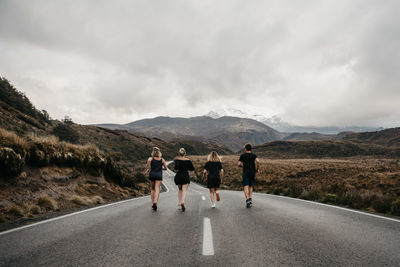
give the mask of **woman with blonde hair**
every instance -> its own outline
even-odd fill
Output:
[[[179,204],[178,204],[182,211],[185,211],[186,207],[185,206],[185,201],[190,181],[189,175],[188,171],[194,171],[194,167],[190,159],[186,157],[186,151],[184,148],[180,148],[179,152],[178,153],[178,157],[174,160],[175,170],[177,172],[174,180],[179,189],[178,194],[178,198]]]
[[[218,191],[223,179],[224,170],[223,170],[220,156],[214,151],[213,151],[209,154],[208,159],[204,167],[203,175],[204,175],[208,174],[207,179],[207,186],[209,189],[210,193],[210,197],[212,204],[212,208],[216,207],[214,195],[215,193],[216,199],[218,202],[220,199],[219,191]]]
[[[156,211],[160,192],[160,188],[162,181],[162,171],[167,169],[166,163],[164,159],[162,158],[162,154],[159,148],[154,146],[151,155],[148,159],[146,167],[147,167],[146,172],[147,173],[149,173],[149,176],[151,188],[151,193],[152,207],[153,211]]]

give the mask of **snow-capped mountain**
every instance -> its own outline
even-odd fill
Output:
[[[243,118],[247,118],[256,120],[262,122],[265,120],[268,120],[268,118],[264,116],[259,114],[255,115],[252,115],[237,109],[231,108],[222,108],[220,109],[219,109],[211,111],[205,115],[210,117],[216,119],[226,116],[236,117]]]
[[[276,115],[269,117],[260,114],[252,115],[237,109],[231,108],[223,108],[208,112],[205,116],[211,117],[215,119],[226,116],[245,118],[256,120],[280,132],[292,133],[297,132],[303,133],[306,132],[310,133],[315,132],[323,134],[337,134],[341,132],[360,132],[375,131],[382,130],[382,127],[373,127],[351,126],[342,127],[332,126],[325,127],[311,126],[300,126],[289,123],[284,121]]]

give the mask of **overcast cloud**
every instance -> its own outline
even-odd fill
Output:
[[[156,116],[186,116],[202,115],[221,106],[237,108],[251,114],[277,115],[284,120],[301,125],[358,125],[391,127],[400,125],[400,24],[398,18],[400,11],[400,1],[393,0],[327,1],[231,1],[186,1],[151,0],[135,1],[35,1],[0,1],[0,73],[27,95],[38,108],[47,110],[51,116],[58,119],[68,114],[75,121],[81,123],[98,123],[105,122],[126,123],[140,118]]]

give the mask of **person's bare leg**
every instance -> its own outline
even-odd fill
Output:
[[[249,186],[245,185],[247,186],[244,186],[244,194],[247,201],[249,198]]]
[[[252,198],[253,186],[249,186],[249,193],[248,194],[249,198]]]
[[[214,194],[215,190],[214,188],[209,188],[210,193],[210,197],[212,204],[215,204]]]
[[[187,194],[189,184],[185,184],[183,185],[182,186],[182,202],[180,203],[184,204],[185,202],[185,201]]]
[[[179,207],[181,205],[182,201],[182,185],[178,185],[178,190],[179,188],[178,193],[178,197]]]
[[[150,181],[151,191],[151,199],[153,205],[154,202],[155,187],[155,181]]]
[[[156,204],[158,203],[160,191],[160,187],[162,182],[161,180],[156,180],[155,183],[155,187],[154,202]]]

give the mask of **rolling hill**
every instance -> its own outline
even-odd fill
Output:
[[[158,117],[151,119],[144,119],[121,125],[111,124],[101,124],[96,126],[105,127],[115,129],[123,129],[131,132],[138,133],[151,137],[156,137],[168,140],[180,140],[184,139],[203,140],[211,140],[227,147],[232,150],[240,150],[246,142],[250,142],[254,144],[260,144],[280,139],[284,136],[277,131],[257,121],[251,119],[226,116],[216,119],[206,116],[198,116],[200,117],[182,118]]]

